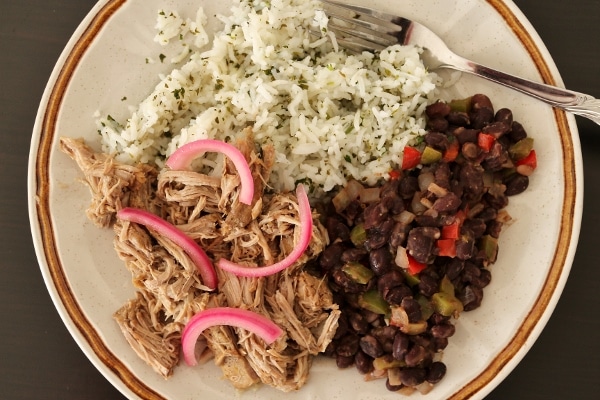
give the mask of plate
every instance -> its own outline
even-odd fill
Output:
[[[174,68],[170,63],[146,62],[149,57],[155,59],[165,50],[153,41],[157,11],[161,7],[193,18],[198,6],[203,6],[209,19],[209,32],[220,26],[215,14],[228,12],[230,1],[186,0],[104,0],[97,3],[72,36],[51,75],[38,112],[31,143],[28,181],[31,228],[40,268],[56,308],[77,343],[102,374],[128,398],[160,399],[207,398],[276,399],[283,394],[264,385],[240,394],[221,378],[220,370],[211,364],[193,368],[179,367],[168,381],[156,375],[130,348],[111,315],[134,294],[129,275],[112,249],[112,230],[100,230],[87,221],[84,212],[90,197],[87,188],[78,181],[80,174],[74,163],[58,150],[58,136],[81,137],[98,144],[94,116],[97,111],[110,114],[118,120],[128,116],[128,106],[138,104],[158,82],[158,75]],[[481,308],[461,315],[456,333],[442,356],[449,369],[446,376],[426,398],[483,398],[517,365],[539,335],[555,307],[570,271],[578,238],[582,209],[583,174],[580,145],[574,118],[523,95],[471,76],[463,76],[442,94],[447,97],[463,97],[480,91],[489,95],[497,107],[509,107],[536,142],[539,166],[526,193],[512,197],[508,210],[515,220],[500,239],[500,253]],[[510,0],[405,0],[401,1],[358,0],[354,1],[390,12],[399,12],[434,29],[456,52],[481,63],[534,80],[562,86],[560,75],[545,46],[523,14]],[[354,369],[338,370],[330,359],[318,358],[313,366],[308,384],[299,391],[285,395],[290,399],[398,399],[397,394],[388,392],[382,382],[365,382]]]

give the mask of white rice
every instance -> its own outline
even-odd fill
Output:
[[[159,11],[156,41],[167,44],[173,38],[191,38],[192,44],[182,40],[182,51],[172,62],[190,58],[187,62],[167,75],[123,124],[105,118],[98,121],[104,152],[115,153],[124,162],[149,162],[162,166],[166,157],[183,144],[202,138],[214,138],[228,141],[245,127],[252,126],[256,142],[275,144],[277,161],[270,184],[275,190],[291,190],[299,180],[311,184],[313,188],[328,191],[352,178],[371,184],[382,178],[400,162],[403,147],[425,133],[424,108],[435,98],[441,78],[425,69],[419,57],[418,47],[394,46],[375,56],[369,53],[349,54],[338,48],[334,36],[326,30],[327,18],[316,2],[301,0],[271,0],[268,7],[261,1],[235,0],[229,17],[220,17],[224,24],[223,30],[216,33],[209,50],[190,50],[208,44],[208,36],[204,30],[206,17],[201,9],[193,20],[184,19],[174,12]],[[324,32],[322,37],[310,35],[311,30]]]

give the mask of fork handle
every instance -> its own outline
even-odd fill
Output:
[[[521,78],[469,61],[467,61],[464,68],[457,68],[465,72],[469,72],[484,78],[514,89],[561,109],[587,118],[600,125],[600,100],[589,95],[573,91],[535,82]]]

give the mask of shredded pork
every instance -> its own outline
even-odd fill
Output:
[[[223,257],[253,268],[277,262],[290,253],[299,239],[300,228],[298,202],[293,193],[270,193],[266,191],[275,156],[274,148],[268,145],[256,150],[250,131],[245,131],[235,143],[248,160],[254,178],[255,196],[251,207],[238,201],[240,178],[232,164],[226,159],[221,174],[165,170],[158,173],[153,167],[141,164],[133,167],[121,164],[108,155],[96,153],[81,140],[61,138],[61,149],[77,162],[93,195],[87,216],[99,226],[106,227],[112,225],[115,233],[114,246],[132,276],[132,282],[137,291],[136,297],[115,313],[114,317],[134,351],[158,373],[166,378],[171,375],[179,360],[181,333],[188,320],[197,312],[210,307],[225,306],[244,308],[265,315],[281,326],[285,334],[270,346],[258,337],[242,329],[224,326],[207,329],[203,335],[214,359],[226,378],[237,388],[243,389],[262,382],[286,392],[298,389],[307,381],[312,358],[326,349],[335,334],[340,313],[326,282],[306,272],[304,265],[319,254],[328,243],[327,233],[315,214],[312,239],[306,252],[293,266],[278,274],[263,278],[243,278],[218,269],[219,286],[216,292],[208,292],[189,256],[169,239],[146,227],[115,219],[116,211],[127,206],[142,208],[159,215],[175,225],[203,247],[213,261]]]
[[[60,148],[75,161],[83,173],[86,182],[92,194],[92,201],[85,214],[93,223],[102,228],[109,227],[114,220],[114,216],[119,209],[129,206],[153,210],[152,204],[154,197],[152,188],[156,180],[158,173],[154,167],[146,164],[140,164],[133,166],[115,161],[112,156],[101,153],[97,153],[81,139],[66,138],[62,137],[60,141]]]

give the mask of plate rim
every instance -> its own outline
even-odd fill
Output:
[[[28,201],[31,230],[38,262],[47,288],[63,322],[82,350],[98,370],[118,389],[128,397],[135,396],[146,399],[166,399],[137,377],[109,348],[83,312],[64,274],[54,236],[53,224],[50,214],[49,194],[50,182],[49,166],[56,123],[69,82],[84,55],[110,17],[130,0],[100,0],[90,11],[76,30],[60,55],[42,97],[34,126],[29,157],[28,180]],[[482,372],[448,398],[458,399],[487,394],[503,380],[524,356],[532,345],[524,346],[528,342],[534,342],[540,334],[554,309],[566,282],[573,260],[579,233],[582,213],[583,179],[581,157],[575,157],[576,151],[580,154],[578,132],[574,117],[554,108],[554,117],[560,136],[564,183],[562,188],[564,193],[559,234],[551,265],[540,293],[514,336]],[[491,6],[504,20],[524,47],[534,63],[544,83],[562,86],[562,81],[550,54],[526,17],[511,0],[479,0]]]

